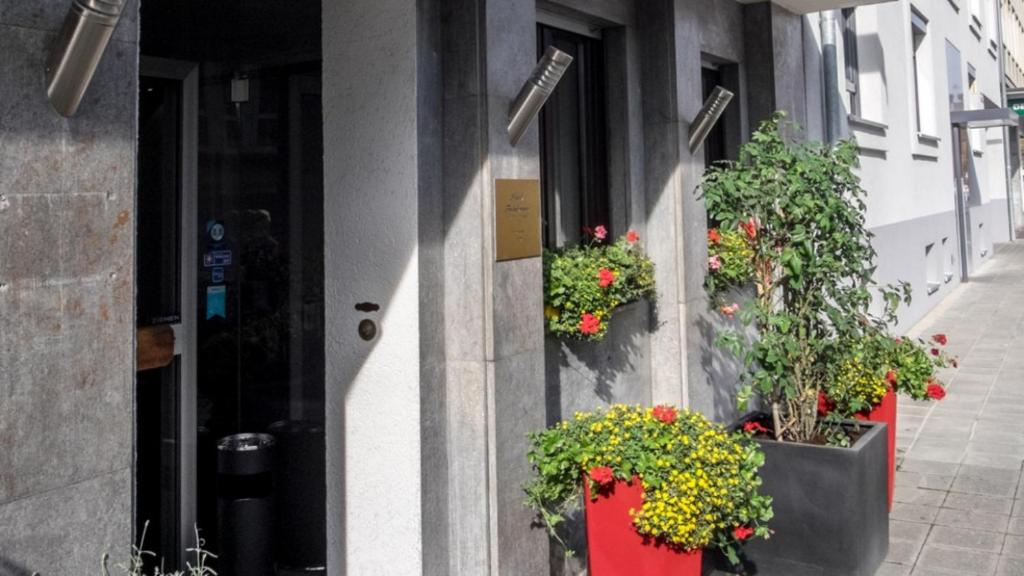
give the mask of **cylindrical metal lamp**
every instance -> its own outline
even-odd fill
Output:
[[[711,130],[717,122],[734,96],[732,92],[720,86],[716,86],[703,105],[690,127],[689,150],[693,154],[704,142]]]
[[[546,50],[544,55],[532,72],[530,77],[519,92],[512,104],[509,114],[508,129],[511,143],[514,147],[524,134],[531,123],[552,93],[573,60],[572,56],[550,45]]]
[[[75,113],[103,55],[121,15],[125,0],[73,0],[59,35],[47,61],[46,72],[47,97],[57,112],[66,117],[70,117]]]

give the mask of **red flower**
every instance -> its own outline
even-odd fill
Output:
[[[932,348],[931,351],[930,351],[933,356],[939,356],[940,354],[940,353],[939,349],[935,348]]]
[[[708,240],[711,244],[719,244],[721,241],[721,236],[717,229],[710,229],[707,234]]]
[[[730,318],[734,317],[735,313],[739,311],[740,307],[738,304],[734,303],[730,305],[724,305],[720,307],[721,313]]]
[[[928,383],[926,391],[929,397],[935,400],[941,400],[945,397],[946,393],[943,387],[932,380]]]
[[[745,231],[747,235],[750,240],[754,240],[757,235],[757,225],[755,219],[752,217],[746,221],[739,224],[740,228]]]
[[[897,337],[893,339],[896,344],[902,344],[903,340],[903,339],[899,337]]]
[[[819,391],[818,400],[818,405],[817,409],[819,416],[825,416],[829,414],[832,410],[834,406],[827,396],[824,391]]]
[[[743,424],[744,431],[750,433],[760,433],[769,434],[769,430],[762,425],[758,422],[754,421],[749,421]]]
[[[947,344],[948,340],[946,334],[939,333],[932,336],[932,340],[938,344],[944,346]]]
[[[590,478],[600,486],[606,486],[614,482],[615,479],[613,470],[609,467],[605,466],[598,466],[591,469],[589,473]]]
[[[627,242],[631,244],[636,243],[639,239],[639,234],[634,230],[629,230],[626,235]]]
[[[678,414],[676,409],[669,406],[660,405],[653,408],[651,412],[654,418],[666,424],[672,424],[676,419]]]
[[[594,228],[594,237],[598,240],[604,240],[607,236],[607,230],[604,225],[600,225]]]
[[[578,328],[581,333],[588,335],[592,335],[598,333],[600,330],[600,319],[593,315],[588,313],[583,313]]]
[[[606,268],[601,268],[598,275],[599,277],[599,286],[602,288],[607,288],[615,282],[616,278],[616,274],[612,271]]]
[[[709,258],[708,262],[709,268],[713,271],[719,270],[722,266],[721,260],[718,255],[714,255]]]
[[[898,377],[896,372],[890,369],[886,374],[885,379],[891,390],[895,386],[898,381]]]
[[[755,531],[753,528],[746,526],[738,526],[733,529],[733,534],[734,538],[738,541],[743,541],[749,538],[753,535]]]

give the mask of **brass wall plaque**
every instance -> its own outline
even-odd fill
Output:
[[[497,261],[505,261],[541,256],[540,180],[520,180],[498,179],[495,182],[496,200],[495,204],[496,214],[496,251]]]

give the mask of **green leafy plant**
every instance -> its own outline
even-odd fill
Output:
[[[884,382],[886,392],[890,389],[917,400],[940,399],[945,396],[944,388],[937,374],[939,369],[950,366],[957,366],[957,360],[949,356],[944,350],[948,340],[946,334],[934,334],[929,342],[905,337],[893,338],[879,330],[868,330],[860,340],[848,343],[846,347],[850,354],[860,359],[860,371],[863,378],[869,378],[876,382]],[[878,404],[880,397],[870,396],[849,396],[849,375],[838,374],[825,392],[831,404],[844,415],[868,411]]]
[[[655,295],[654,265],[644,253],[637,234],[631,231],[611,244],[604,242],[607,232],[600,226],[588,234],[588,238],[581,244],[563,249],[544,251],[545,314],[549,331],[562,338],[598,341],[606,335],[610,318],[616,307],[644,298],[653,299]]]
[[[846,357],[842,343],[859,339],[867,327],[880,328],[895,320],[895,311],[901,302],[909,302],[910,290],[907,284],[880,286],[873,282],[875,252],[864,219],[864,193],[853,171],[858,151],[853,141],[833,146],[787,143],[780,132],[781,113],[764,122],[741,151],[738,162],[715,165],[706,173],[701,188],[710,218],[723,230],[743,230],[750,243],[756,299],[739,314],[742,324],[757,328],[758,338],[743,338],[739,330],[726,330],[718,341],[746,365],[744,389],[740,393],[741,405],[754,394],[759,395],[772,415],[772,432],[778,440],[805,442],[825,436],[831,423],[819,418],[818,398]],[[876,317],[869,312],[875,293],[881,298],[885,309]]]
[[[753,240],[745,230],[720,230],[712,227],[708,232],[708,261],[709,271],[705,282],[708,292],[713,295],[717,295],[726,290],[732,288],[741,287],[753,281],[754,277],[754,257]]]
[[[577,413],[571,421],[562,422],[545,431],[531,435],[532,448],[528,454],[536,475],[526,486],[527,504],[536,511],[553,536],[560,541],[558,527],[568,513],[580,506],[583,482],[590,482],[592,497],[596,499],[602,488],[614,482],[641,482],[645,493],[643,507],[633,512],[633,524],[638,533],[686,551],[719,545],[735,560],[734,545],[752,536],[768,537],[767,522],[772,518],[771,498],[758,493],[761,482],[758,472],[765,459],[758,446],[743,432],[731,433],[697,413],[664,406],[646,408],[616,404],[605,411]]]

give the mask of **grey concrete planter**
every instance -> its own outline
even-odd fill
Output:
[[[744,547],[749,573],[764,576],[873,576],[887,554],[889,538],[887,500],[887,440],[885,423],[860,423],[866,431],[851,448],[844,448],[779,442],[765,439],[757,439],[765,452],[766,463],[762,470],[763,492],[773,497],[774,517],[769,526],[776,532],[769,540],[757,540]]]

